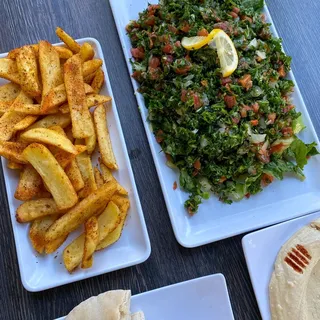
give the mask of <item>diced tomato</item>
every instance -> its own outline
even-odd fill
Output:
[[[160,75],[161,75],[161,69],[159,67],[155,68],[150,67],[148,68],[149,78],[152,80],[158,80]]]
[[[160,59],[157,57],[152,57],[149,61],[149,67],[152,68],[157,68],[160,64]]]
[[[173,190],[176,190],[177,188],[177,184],[176,180],[173,184]]]
[[[240,110],[240,114],[242,118],[248,117],[247,116],[247,109],[245,108],[247,106],[242,107]]]
[[[175,69],[175,72],[180,75],[184,75],[188,73],[188,71],[192,68],[190,67],[192,66],[188,65],[180,68]]]
[[[173,162],[171,161],[173,160],[171,155],[167,153],[165,154],[167,161]]]
[[[188,91],[184,89],[182,89],[181,92],[181,100],[182,102],[186,102],[187,100],[187,95]]]
[[[295,108],[294,105],[289,105],[287,106],[283,109],[283,112],[286,113]]]
[[[140,81],[141,77],[141,71],[134,71],[132,75],[131,74],[132,78],[133,78],[138,81]]]
[[[281,143],[271,146],[270,151],[271,155],[273,153],[277,153],[283,150],[284,144],[282,143]]]
[[[169,25],[168,28],[169,31],[175,34],[178,34],[178,29],[172,25]]]
[[[224,99],[225,105],[229,108],[233,108],[236,104],[237,102],[235,96],[226,95],[225,97],[224,95]]]
[[[252,126],[257,126],[259,123],[260,122],[256,119],[252,120],[250,122]]]
[[[292,136],[293,134],[293,129],[290,127],[286,127],[281,130],[283,135],[286,136]]]
[[[165,45],[162,49],[163,52],[167,54],[171,54],[173,53],[173,49],[172,45],[168,43],[168,44]]]
[[[221,80],[221,84],[224,86],[227,84],[231,83],[232,81],[230,77],[225,77],[227,78],[222,78]]]
[[[189,22],[184,22],[180,28],[180,30],[186,33],[188,33],[190,31],[191,27],[188,23]]]
[[[249,199],[251,195],[249,194],[251,193],[247,193],[246,195],[245,193],[245,197],[248,199]]]
[[[136,48],[132,48],[131,51],[132,56],[136,59],[143,59],[145,55],[144,50],[144,48],[143,47],[140,47]]]
[[[219,181],[220,184],[226,181],[228,179],[224,176],[222,176]]]
[[[140,23],[139,25],[136,21],[132,21],[125,27],[127,28],[125,28],[128,33],[129,33],[133,30],[132,29],[136,28],[140,28]]]
[[[204,28],[199,31],[197,33],[198,36],[204,36],[204,37],[208,36],[209,33],[208,33],[207,29]]]
[[[160,129],[156,134],[156,140],[159,144],[160,143],[163,141],[163,136],[164,134],[163,130]]]
[[[233,12],[230,12],[231,17],[234,19],[238,18],[238,14],[232,11]]]
[[[195,110],[199,109],[202,105],[202,103],[198,95],[199,94],[193,94],[194,108]]]
[[[201,169],[201,165],[200,160],[196,160],[193,165],[196,170],[200,170]]]
[[[284,65],[281,65],[278,70],[279,77],[283,78],[287,75],[286,74],[285,70]]]
[[[252,106],[252,109],[254,113],[258,113],[259,111],[259,104],[258,103],[254,103]]]
[[[276,117],[276,113],[270,113],[272,114],[268,114],[268,119],[270,124],[273,124],[275,121]]]
[[[261,182],[263,186],[266,186],[270,184],[274,179],[275,178],[271,175],[264,173],[261,178]]]
[[[156,19],[154,15],[150,15],[144,22],[147,26],[154,26],[155,24]]]
[[[181,42],[180,41],[176,41],[174,45],[176,45],[174,46],[178,48],[181,47]]]
[[[239,14],[240,10],[238,7],[233,7],[232,12],[236,12],[234,13]]]
[[[253,85],[252,81],[251,76],[250,74],[245,74],[243,77],[238,80],[238,83],[244,88],[248,91],[252,86]]]
[[[192,176],[194,176],[198,175],[199,171],[195,169],[192,174]]]
[[[156,11],[156,10],[160,8],[160,5],[149,5],[148,8],[148,15],[154,15]]]
[[[253,21],[252,18],[244,15],[241,15],[240,18],[242,21],[248,21],[251,25]]]

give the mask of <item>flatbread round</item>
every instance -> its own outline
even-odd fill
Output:
[[[293,237],[289,239],[281,249],[277,257],[274,270],[269,286],[269,290],[270,308],[272,320],[320,320],[320,223],[320,219],[314,222],[298,231]]]
[[[103,293],[97,296],[92,297],[84,301],[77,306],[67,315],[66,320],[93,320],[91,319],[100,320],[131,320],[130,311],[130,305],[131,291],[127,290],[115,290]]]

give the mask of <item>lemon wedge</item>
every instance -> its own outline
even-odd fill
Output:
[[[217,52],[223,77],[227,77],[231,75],[236,69],[238,65],[238,55],[234,45],[230,38],[223,30],[219,30],[208,44],[209,46],[217,49]]]
[[[190,50],[196,50],[206,45],[214,38],[217,33],[221,31],[221,29],[213,29],[208,36],[203,36],[185,37],[183,38],[181,44],[185,49]]]

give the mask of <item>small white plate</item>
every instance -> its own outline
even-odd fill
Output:
[[[300,229],[310,222],[320,218],[320,211],[312,214],[255,232],[246,235],[242,240],[242,244],[249,272],[255,294],[262,317],[265,320],[270,320],[269,299],[268,291],[270,279],[274,268],[274,264],[279,251],[284,244]]]
[[[96,57],[103,60],[103,69],[105,76],[105,85],[100,93],[112,96],[112,108],[107,112],[108,124],[114,151],[119,166],[119,170],[115,172],[115,176],[120,183],[128,190],[131,205],[122,235],[119,241],[107,249],[95,253],[93,267],[89,269],[78,269],[71,274],[65,269],[62,259],[62,253],[64,249],[75,237],[79,235],[80,231],[75,231],[70,235],[62,246],[58,249],[56,253],[46,256],[41,256],[34,251],[28,238],[29,225],[16,223],[15,212],[17,208],[21,203],[14,198],[15,190],[18,182],[19,174],[13,170],[8,169],[6,160],[2,158],[2,163],[9,206],[22,283],[26,290],[34,292],[44,290],[91,277],[138,264],[145,261],[149,256],[151,252],[150,243],[140,202],[136,187],[132,170],[115,103],[106,68],[102,50],[100,44],[96,39],[90,38],[84,38],[77,41],[81,44],[88,41],[94,48],[96,52]],[[97,164],[98,153],[97,151],[93,158]],[[0,79],[0,86],[7,81]],[[0,54],[0,58],[4,58],[7,54]]]
[[[179,173],[167,167],[165,156],[150,129],[147,119],[148,113],[142,95],[137,92],[138,86],[137,82],[131,78],[134,89],[157,171],[174,232],[177,240],[183,247],[195,247],[226,238],[242,233],[298,217],[320,209],[320,162],[320,157],[313,157],[305,168],[304,172],[307,178],[303,183],[296,178],[287,176],[283,181],[276,181],[259,194],[230,205],[220,202],[216,196],[212,196],[208,201],[204,200],[200,206],[198,213],[190,217],[184,207],[184,203],[188,198],[188,194],[180,189],[173,190],[173,183],[179,181]],[[137,20],[139,12],[147,8],[148,2],[156,3],[158,1],[142,0],[110,0],[111,6],[129,71],[132,75],[132,68],[130,62],[131,55],[130,51],[131,45],[130,40],[125,31],[125,27],[130,20]],[[288,76],[295,82],[295,91],[291,98],[298,111],[302,113],[306,128],[299,137],[304,141],[309,143],[313,141],[319,142],[313,126],[292,72]],[[265,6],[265,13],[267,21],[273,23],[268,10]],[[278,36],[273,25],[270,29],[277,38]]]
[[[143,311],[147,320],[175,320],[179,319],[190,320],[200,319],[225,320],[233,320],[234,318],[230,302],[225,279],[222,274],[215,274],[168,286],[133,296],[131,300],[131,312]],[[55,320],[62,320],[66,318],[63,317]]]

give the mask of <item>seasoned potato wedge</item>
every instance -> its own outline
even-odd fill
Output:
[[[93,216],[93,217],[89,218],[85,223],[85,234],[84,249],[81,268],[89,268],[92,266],[93,262],[93,254],[99,241],[99,237],[98,222],[97,218]]]

